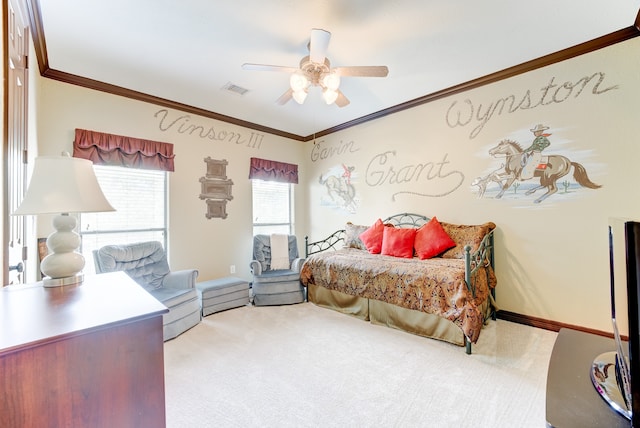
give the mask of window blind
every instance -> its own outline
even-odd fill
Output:
[[[80,228],[79,233],[82,238],[82,252],[88,264],[93,259],[92,251],[105,245],[130,243],[153,240],[161,241],[166,249],[166,210],[166,196],[167,190],[166,173],[162,171],[95,165],[94,169],[100,185],[106,198],[117,211],[112,212],[98,213],[81,213],[80,218]],[[93,266],[87,266],[84,272],[89,273],[93,271]]]
[[[287,234],[292,233],[291,196],[291,185],[288,183],[253,179],[252,184],[253,218],[254,234],[286,233]]]

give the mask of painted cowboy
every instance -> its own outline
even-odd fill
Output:
[[[542,156],[541,152],[551,144],[547,137],[551,135],[550,133],[543,133],[550,128],[539,123],[534,128],[529,130],[533,133],[535,137],[531,145],[523,152],[521,161],[522,169],[520,175],[520,180],[526,180],[533,178],[535,170],[540,163]]]
[[[342,164],[343,169],[344,171],[342,175],[342,176],[347,184],[351,184],[351,177],[352,171],[356,168],[354,167],[348,167],[344,164]]]

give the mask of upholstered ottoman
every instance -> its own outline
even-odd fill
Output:
[[[223,278],[197,283],[196,287],[201,298],[202,308],[202,316],[206,316],[211,314],[217,312],[246,305],[249,301],[249,282],[235,277],[225,277]]]

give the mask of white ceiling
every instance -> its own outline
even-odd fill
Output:
[[[304,137],[480,77],[565,49],[634,25],[640,6],[640,0],[540,0],[528,2],[504,0],[234,0],[38,0],[50,69],[92,79]],[[318,91],[311,91],[303,106],[292,101],[281,107],[274,102],[287,90],[289,75],[285,73],[242,70],[241,65],[246,62],[297,67],[301,58],[308,54],[307,44],[312,27],[332,32],[327,54],[332,66],[385,65],[390,68],[387,78],[346,77],[342,79],[341,90],[352,102],[345,108],[324,104]],[[242,97],[222,89],[229,82],[250,90]]]

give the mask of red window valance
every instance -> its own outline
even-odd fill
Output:
[[[76,129],[72,156],[90,160],[97,165],[108,165],[167,171],[174,171],[174,163],[173,144],[116,135],[81,129]]]
[[[294,184],[298,184],[298,165],[257,158],[250,158],[250,166],[249,179],[258,179],[270,181],[284,182]]]

